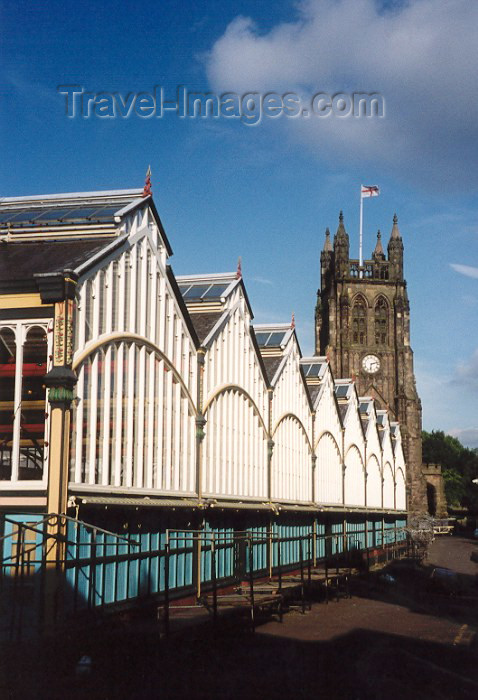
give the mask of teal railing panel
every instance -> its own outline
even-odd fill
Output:
[[[216,580],[227,580],[234,576],[235,547],[240,545],[235,543],[234,534],[234,529],[231,527],[218,527],[207,524],[205,527],[201,537],[201,582],[206,583],[212,581],[212,540],[214,535],[215,556],[216,562]]]
[[[326,530],[325,525],[326,524],[317,522],[315,528],[316,536],[315,555],[317,559],[321,559],[325,558],[326,554],[326,543],[325,534]]]

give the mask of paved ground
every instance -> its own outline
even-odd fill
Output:
[[[470,553],[478,544],[465,539],[447,537],[436,540],[423,567],[417,568],[400,561],[391,571],[393,582],[378,575],[356,583],[353,598],[329,603],[315,603],[304,616],[295,610],[284,616],[283,622],[269,621],[259,627],[254,636],[240,627],[216,630],[198,629],[167,644],[151,634],[134,634],[134,630],[120,630],[108,638],[98,633],[94,639],[80,643],[74,634],[59,647],[51,650],[48,675],[41,677],[26,663],[23,674],[16,675],[16,689],[6,697],[17,698],[129,700],[152,698],[216,699],[293,698],[326,698],[332,700],[475,700],[478,696],[478,652],[475,634],[478,624],[478,565],[470,561]],[[93,660],[92,675],[83,679],[75,678],[74,665],[82,645],[82,651],[91,653]],[[429,577],[435,566],[453,566],[460,576]]]
[[[470,559],[470,553],[473,551],[478,551],[478,540],[471,540],[466,538],[446,536],[443,535],[436,538],[430,548],[427,563],[450,568],[460,573],[478,576],[478,564]]]

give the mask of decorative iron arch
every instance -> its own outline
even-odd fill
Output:
[[[368,476],[368,466],[372,461],[373,459],[375,462],[379,473],[380,475],[380,463],[378,458],[375,453],[373,453],[368,457],[366,465],[367,469],[366,470]]]
[[[397,484],[397,481],[399,477],[399,473],[401,475],[400,479],[401,478],[403,482],[403,484],[406,484],[405,475],[403,470],[400,466],[396,471],[395,478],[395,484]]]
[[[358,452],[362,469],[366,474],[366,470],[362,456],[362,455],[358,447],[355,443],[352,443],[348,448],[344,456],[344,465],[346,469],[346,462],[347,456],[352,450],[356,450]]]
[[[161,358],[165,364],[180,384],[188,400],[189,405],[194,415],[197,415],[197,410],[189,390],[182,377],[178,371],[170,360],[161,349],[149,340],[137,334],[128,332],[115,332],[101,336],[87,343],[83,350],[74,359],[72,367],[76,372],[88,357],[97,351],[108,345],[120,342],[126,342],[133,343],[141,347],[145,347]]]
[[[312,445],[305,427],[299,417],[295,414],[289,412],[284,414],[279,418],[274,427],[271,433],[271,438],[273,438],[276,432],[282,423],[288,418],[292,418],[294,422],[298,424],[306,439],[310,454],[312,451]]]
[[[392,466],[390,462],[388,461],[383,465],[382,477],[385,478],[385,471],[387,467],[389,468],[392,478],[392,482],[395,483],[394,474]]]
[[[238,393],[245,397],[252,406],[254,414],[258,417],[266,438],[269,440],[270,436],[265,423],[257,405],[254,400],[246,390],[238,385],[232,384],[226,384],[219,388],[210,396],[203,408],[203,415],[205,416],[212,403],[221,395],[233,391]]]
[[[333,434],[328,430],[324,430],[319,436],[316,441],[315,444],[314,449],[314,453],[316,453],[319,444],[323,437],[327,435],[331,437],[334,444],[339,454],[340,457],[341,455],[341,450]]]

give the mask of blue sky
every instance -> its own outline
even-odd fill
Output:
[[[312,352],[315,296],[319,282],[319,257],[326,226],[335,231],[339,209],[343,209],[354,257],[358,254],[359,184],[379,184],[381,196],[365,203],[365,255],[370,255],[378,227],[387,243],[395,210],[405,245],[405,268],[412,310],[412,344],[425,428],[449,430],[467,444],[478,446],[478,223],[477,216],[478,154],[477,47],[478,5],[467,0],[387,2],[368,0],[247,1],[241,0],[163,2],[18,2],[0,3],[0,28],[3,75],[0,111],[1,144],[0,195],[7,196],[142,186],[147,165],[152,164],[154,196],[174,251],[171,262],[177,274],[234,270],[241,254],[244,277],[257,322],[288,321],[294,311],[303,354]],[[160,118],[142,119],[134,113],[128,118],[66,118],[64,97],[56,89],[61,84],[77,84],[92,92],[150,92],[159,84],[173,100],[177,84],[198,92],[294,92],[305,99],[317,93],[377,92],[383,96],[386,108],[384,118],[264,118],[254,127],[232,118],[180,119],[173,111]]]

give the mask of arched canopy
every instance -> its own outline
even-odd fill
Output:
[[[392,468],[390,463],[388,462],[384,465],[383,472],[383,508],[394,508],[395,506],[394,481]]]
[[[339,447],[332,433],[328,431],[324,431],[318,440],[315,452],[316,456],[315,481],[315,501],[322,503],[343,503],[343,473],[341,456]]]
[[[356,445],[351,445],[345,456],[344,493],[344,501],[345,505],[352,505],[365,506],[365,471],[360,451]]]
[[[381,508],[382,506],[382,479],[380,471],[380,467],[378,459],[375,454],[369,456],[367,463],[367,506]]]

